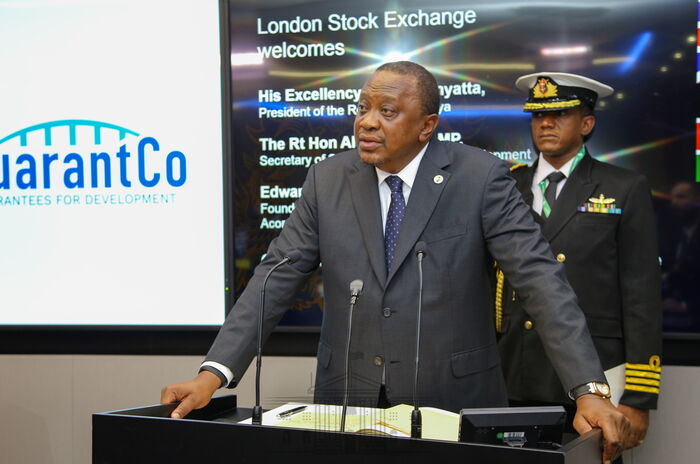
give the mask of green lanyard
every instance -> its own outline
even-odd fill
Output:
[[[550,181],[546,178],[538,183],[543,199],[542,213],[546,219],[551,213],[551,207],[548,203],[545,197],[545,192]],[[566,178],[568,179],[574,170],[586,154],[585,146],[582,146],[578,152],[573,158],[569,172]]]

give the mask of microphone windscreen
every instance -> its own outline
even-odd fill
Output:
[[[300,259],[302,255],[300,251],[295,249],[295,250],[290,251],[286,256],[290,264],[294,263]]]
[[[363,281],[358,279],[357,280],[353,280],[350,284],[350,290],[352,294],[358,294],[362,292],[363,286]]]
[[[416,245],[414,249],[416,255],[421,254],[426,254],[427,246],[427,244],[423,241],[419,241]]]

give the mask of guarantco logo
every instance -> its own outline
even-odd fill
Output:
[[[147,204],[161,204],[175,202],[175,188],[181,188],[187,182],[187,159],[183,151],[166,149],[152,136],[141,137],[139,133],[125,127],[95,120],[67,119],[36,124],[0,137],[0,206],[52,205]]]

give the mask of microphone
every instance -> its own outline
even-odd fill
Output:
[[[340,431],[344,433],[345,429],[346,416],[348,404],[348,395],[350,384],[350,365],[349,361],[350,353],[350,346],[352,331],[352,316],[354,307],[363,289],[363,281],[358,279],[359,280],[353,280],[350,284],[350,290],[351,294],[349,314],[348,329],[345,362],[345,383],[343,401],[342,410]]]
[[[418,407],[418,401],[417,397],[420,350],[421,324],[423,289],[423,280],[422,261],[426,253],[426,243],[420,240],[415,247],[415,254],[417,258],[419,282],[419,291],[417,321],[415,367],[413,393],[413,397],[414,409],[411,415],[411,438],[421,438],[422,434],[422,418],[421,413]]]
[[[256,403],[253,409],[252,424],[257,425],[262,425],[262,410],[260,396],[260,377],[261,367],[262,337],[265,301],[265,291],[267,282],[272,273],[285,264],[291,264],[297,261],[301,258],[301,253],[297,250],[293,250],[283,259],[271,268],[265,276],[261,290],[260,299],[260,304],[258,322],[257,343],[256,376],[256,383],[255,387],[256,393]]]

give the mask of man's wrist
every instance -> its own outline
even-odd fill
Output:
[[[605,382],[593,381],[578,386],[571,389],[568,393],[569,399],[576,400],[583,395],[590,394],[603,398],[607,399],[611,399],[611,393],[609,385]]]
[[[199,373],[198,377],[209,379],[213,382],[214,378],[218,381],[215,390],[223,387],[227,384],[227,380],[225,376],[215,368],[208,366],[200,366]]]
[[[220,363],[213,361],[204,361],[200,367],[200,371],[205,370],[210,372],[218,376],[221,380],[221,387],[227,387],[231,385],[234,380],[234,375],[232,371],[226,366]]]

